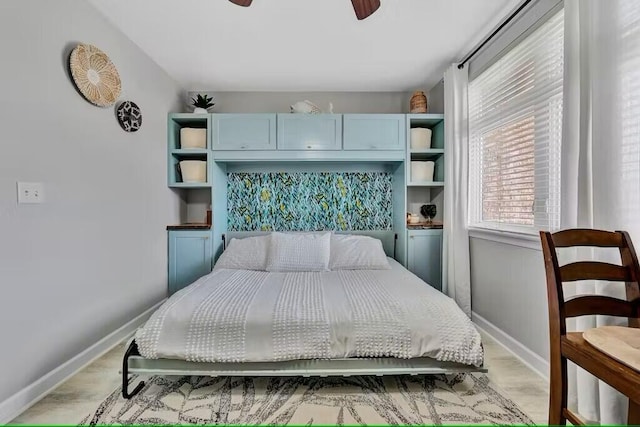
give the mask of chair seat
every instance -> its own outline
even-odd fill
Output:
[[[594,347],[584,339],[581,332],[571,332],[561,337],[561,349],[562,355],[627,396],[635,402],[640,402],[640,372],[616,360]]]

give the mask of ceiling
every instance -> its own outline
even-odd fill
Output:
[[[518,0],[383,0],[380,9],[366,20],[357,21],[350,0],[255,0],[249,8],[239,7],[225,0],[90,0],[102,13],[186,89],[226,91],[407,91],[417,88],[430,88],[440,80],[447,64],[460,59],[518,4]]]

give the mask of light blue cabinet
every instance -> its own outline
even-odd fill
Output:
[[[342,150],[342,115],[332,114],[277,114],[277,146],[278,150]]]
[[[276,114],[212,114],[212,148],[214,151],[219,150],[272,150],[276,149]]]
[[[406,123],[404,114],[345,114],[343,117],[343,146],[345,150],[404,150],[406,145],[405,141]]]
[[[434,229],[430,230],[408,230],[408,269],[423,280],[428,284],[440,291],[442,290],[442,250],[443,234],[441,229]]]
[[[211,272],[212,266],[212,255],[211,234],[211,230],[169,230],[169,293],[170,295],[189,285],[201,277]]]

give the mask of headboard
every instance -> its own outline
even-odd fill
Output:
[[[366,236],[372,237],[380,240],[387,256],[395,259],[397,234],[393,231],[379,230],[368,230],[364,231],[335,231],[336,234],[348,234]],[[222,235],[223,245],[223,251],[226,247],[226,244],[233,238],[243,238],[270,234],[269,232],[255,231],[230,231]]]

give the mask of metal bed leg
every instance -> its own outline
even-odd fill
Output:
[[[128,371],[128,360],[131,355],[140,355],[136,342],[133,340],[127,349],[124,355],[122,369],[122,396],[126,399],[130,399],[141,391],[145,384],[143,380],[135,387],[131,393],[129,393],[128,388],[129,384]]]

